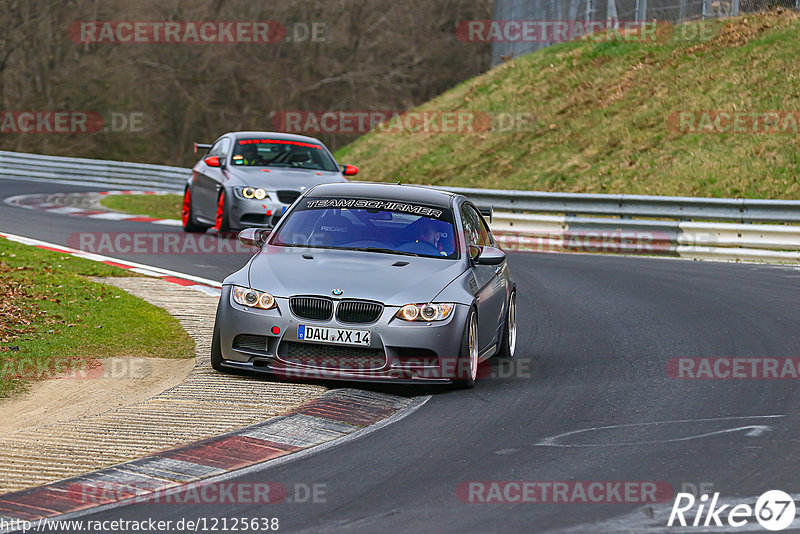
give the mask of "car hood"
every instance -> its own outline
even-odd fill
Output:
[[[464,271],[463,261],[366,252],[267,246],[251,261],[249,269],[249,283],[252,288],[269,292],[278,297],[289,297],[295,295],[318,295],[331,297],[334,289],[342,290],[341,298],[349,298],[375,300],[391,306],[427,302],[431,300]]]
[[[228,172],[247,186],[276,190],[280,189],[295,190],[299,191],[318,184],[348,181],[338,172],[331,172],[284,168],[270,168],[268,173],[260,167],[249,168],[245,167],[229,167]]]

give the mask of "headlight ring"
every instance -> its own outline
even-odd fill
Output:
[[[263,309],[271,309],[276,307],[276,303],[274,298],[270,293],[255,290],[251,288],[247,288],[238,286],[233,286],[232,295],[234,302],[247,307]]]
[[[242,196],[246,199],[250,199],[263,200],[268,196],[266,190],[262,188],[244,187],[241,191]]]
[[[450,317],[456,304],[448,303],[424,303],[422,304],[408,304],[400,308],[396,314],[397,318],[407,321],[421,321],[426,322],[441,321]]]

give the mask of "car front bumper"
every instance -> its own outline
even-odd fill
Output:
[[[410,322],[395,318],[398,306],[385,306],[378,320],[370,324],[340,323],[335,317],[327,321],[314,321],[297,317],[290,311],[289,298],[276,298],[277,308],[266,310],[245,307],[231,301],[231,286],[223,286],[217,317],[223,367],[271,374],[292,379],[325,379],[355,381],[403,383],[447,383],[469,377],[469,362],[459,358],[469,307],[457,304],[448,320],[432,322]],[[370,331],[370,343],[368,347],[310,342],[298,339],[298,329],[300,325]]]
[[[273,199],[255,200],[257,199],[246,199],[235,195],[234,200],[231,204],[230,215],[229,214],[231,226],[238,229],[251,227],[266,228],[272,227],[281,217],[289,205]]]

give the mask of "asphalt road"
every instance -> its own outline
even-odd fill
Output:
[[[489,376],[467,391],[390,389],[385,391],[409,395],[434,393],[432,399],[408,417],[357,440],[239,477],[235,482],[280,482],[292,493],[314,485],[325,493],[312,502],[285,502],[261,506],[247,505],[136,504],[89,515],[82,519],[169,519],[278,517],[281,532],[601,532],[637,531],[641,504],[529,503],[470,503],[459,500],[459,484],[477,481],[663,481],[679,492],[683,484],[710,485],[724,497],[751,497],[773,488],[800,494],[800,440],[796,439],[800,393],[796,380],[677,380],[667,376],[667,360],[680,357],[800,357],[800,270],[788,267],[706,263],[659,259],[563,254],[513,254],[509,261],[518,283],[521,329],[517,360],[512,368],[492,364]],[[0,204],[0,230],[64,244],[71,233],[87,231],[153,231],[142,223],[107,222],[29,211]],[[219,280],[246,260],[246,256],[129,256],[125,258]],[[42,184],[0,181],[0,195],[76,189]],[[596,430],[554,439],[557,435],[591,428]]]

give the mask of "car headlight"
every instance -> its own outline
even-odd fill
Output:
[[[249,288],[234,286],[232,293],[234,301],[244,306],[265,309],[270,309],[276,307],[275,299],[272,295],[266,292],[259,291]]]
[[[245,187],[241,191],[243,197],[247,199],[251,199],[264,200],[267,196],[267,191],[261,188]]]
[[[408,304],[404,306],[396,313],[396,317],[406,321],[424,321],[424,322],[445,320],[450,316],[455,306],[454,304],[432,303],[426,303],[424,304]]]

